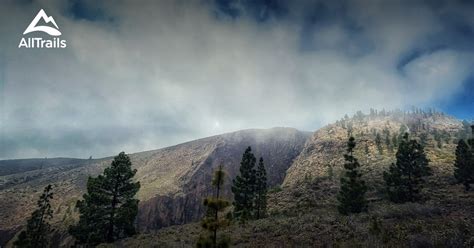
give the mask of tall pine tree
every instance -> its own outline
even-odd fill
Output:
[[[473,138],[469,139],[467,144],[463,139],[459,140],[456,150],[455,170],[454,175],[458,182],[464,185],[466,191],[470,191],[470,184],[474,184],[474,126],[472,126]]]
[[[234,195],[234,217],[238,219],[242,222],[252,218],[254,214],[254,205],[256,182],[256,172],[254,168],[256,163],[256,159],[252,151],[250,145],[245,151],[242,157],[240,165],[240,174],[233,181],[232,191]]]
[[[408,202],[413,202],[418,200],[422,197],[420,195],[425,176],[431,175],[428,165],[429,161],[426,157],[423,146],[415,140],[409,140],[408,133],[405,133],[399,145],[396,155],[396,164],[391,164],[388,172],[384,172],[383,176],[386,184],[388,194],[391,201],[399,203]]]
[[[87,184],[87,193],[83,195],[84,200],[79,200],[75,206],[79,209],[80,217],[79,221],[76,226],[71,226],[69,231],[76,239],[79,244],[95,245],[104,242],[113,242],[118,239],[130,236],[136,233],[134,225],[134,221],[138,211],[138,200],[134,198],[140,187],[140,183],[132,180],[136,173],[136,169],[132,170],[130,158],[122,151],[112,162],[110,167],[106,168],[102,174],[96,177],[89,177]]]
[[[225,173],[221,164],[215,172],[212,181],[212,185],[214,188],[214,197],[209,197],[204,200],[204,206],[207,207],[207,212],[205,216],[202,221],[202,226],[208,233],[200,236],[197,243],[197,247],[202,248],[222,248],[229,247],[229,237],[222,236],[218,240],[218,230],[224,227],[229,225],[229,220],[218,216],[231,204],[229,202],[221,198],[221,190],[224,183],[225,177]]]
[[[37,208],[32,214],[30,218],[27,222],[26,230],[23,231],[19,234],[18,239],[14,242],[14,246],[18,247],[33,248],[41,248],[50,247],[49,240],[49,236],[52,230],[50,225],[47,221],[53,217],[53,211],[50,202],[53,198],[52,187],[53,186],[49,185],[44,188],[44,190],[37,203]]]
[[[267,201],[267,179],[266,172],[263,159],[264,158],[260,157],[258,166],[256,172],[256,185],[255,206],[255,218],[258,219],[265,217],[266,213]]]
[[[376,136],[375,141],[377,149],[379,153],[379,154],[383,154],[382,139],[381,135],[379,134],[381,133],[377,133]]]
[[[390,152],[393,152],[393,148],[391,140],[390,131],[388,128],[385,128],[383,131],[383,132],[385,135],[385,144],[387,148]]]
[[[339,200],[338,211],[342,214],[346,215],[352,213],[358,213],[366,211],[368,207],[365,195],[367,188],[364,180],[361,179],[362,175],[359,170],[360,165],[357,159],[353,156],[354,149],[356,145],[355,139],[351,136],[348,141],[347,146],[347,152],[344,156],[346,163],[345,161],[344,167],[345,171],[344,175],[340,178],[341,186],[337,199]]]

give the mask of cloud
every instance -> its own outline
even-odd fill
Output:
[[[133,152],[157,148],[210,135],[247,128],[266,128],[276,126],[290,126],[305,130],[313,130],[359,109],[405,107],[411,105],[428,106],[439,100],[448,99],[459,90],[473,65],[473,50],[468,44],[469,33],[453,31],[453,23],[473,29],[474,21],[466,10],[474,6],[444,3],[434,6],[418,2],[403,3],[355,0],[351,1],[299,1],[288,4],[276,1],[269,5],[254,1],[240,1],[223,5],[208,1],[143,1],[139,4],[131,1],[106,2],[86,1],[82,2],[44,1],[25,3],[6,2],[2,7],[0,33],[0,79],[4,78],[1,106],[2,121],[0,158],[68,156],[82,157],[111,155],[122,150]],[[51,50],[17,49],[23,31],[40,8],[44,8],[48,15],[53,15],[68,43],[67,49]],[[447,39],[447,34],[455,34],[455,38]]]

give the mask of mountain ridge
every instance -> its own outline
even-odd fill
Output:
[[[283,179],[282,175],[291,164],[292,160],[303,146],[309,134],[292,128],[273,128],[271,129],[250,129],[222,134],[187,142],[172,146],[159,149],[129,154],[134,168],[138,169],[135,179],[140,181],[142,186],[137,196],[141,200],[138,221],[143,230],[147,230],[185,222],[197,220],[202,215],[201,199],[209,191],[207,177],[219,163],[227,163],[229,175],[234,176],[238,170],[238,163],[242,153],[247,146],[251,145],[257,154],[268,158],[267,164],[275,170],[269,173],[270,184],[281,183]],[[97,175],[111,162],[112,156],[99,159],[87,160],[85,165],[72,168],[65,166],[59,166],[10,175],[0,177],[0,198],[4,203],[0,209],[0,229],[9,240],[24,223],[34,205],[36,197],[44,186],[51,183],[55,192],[56,196],[52,203],[55,208],[55,218],[52,224],[63,230],[77,219],[77,214],[74,209],[75,202],[80,198],[85,189],[86,182],[89,175]],[[191,211],[185,210],[185,206],[197,206]],[[225,192],[230,193],[229,186]],[[0,240],[4,244],[6,240]]]
[[[312,132],[305,132],[292,128],[248,129],[211,136],[159,149],[129,154],[133,165],[138,170],[135,178],[143,185],[138,194],[140,202],[137,224],[140,231],[147,232],[173,225],[178,225],[198,221],[203,213],[202,198],[211,193],[210,183],[212,172],[222,163],[229,176],[223,190],[223,196],[231,200],[230,183],[231,179],[237,175],[241,156],[246,147],[250,145],[257,157],[264,157],[270,187],[282,186],[282,190],[272,193],[269,198],[269,212],[275,214],[301,211],[301,206],[316,204],[313,198],[319,198],[328,204],[334,204],[331,196],[336,192],[338,184],[336,179],[341,172],[342,158],[349,131],[354,134],[357,144],[355,154],[360,160],[364,174],[369,180],[369,198],[374,200],[381,199],[381,192],[372,189],[381,187],[380,173],[394,160],[395,149],[383,143],[380,154],[375,141],[376,133],[385,135],[387,131],[391,134],[399,135],[403,126],[419,141],[422,134],[427,134],[426,140],[427,154],[433,160],[437,176],[448,177],[452,174],[452,165],[455,140],[460,131],[465,130],[466,124],[452,117],[439,113],[427,113],[384,112],[365,115],[358,113],[353,118],[346,117]],[[1,244],[5,244],[21,227],[29,213],[41,188],[50,183],[54,186],[59,199],[54,199],[55,213],[53,224],[60,230],[66,230],[67,226],[78,220],[74,209],[75,201],[81,198],[89,175],[97,175],[110,163],[113,157],[106,157],[98,159],[87,160],[82,166],[74,167],[61,166],[29,171],[12,175],[0,176],[0,200],[6,203],[0,208],[0,232],[2,237]],[[321,181],[323,193],[307,189],[308,182]],[[58,242],[70,242],[64,238],[58,238]]]
[[[220,231],[230,237],[232,247],[472,247],[474,243],[474,191],[465,192],[462,185],[457,184],[453,174],[454,151],[459,138],[472,137],[470,123],[436,112],[405,112],[398,111],[368,114],[345,118],[316,130],[305,143],[304,147],[288,169],[282,186],[268,191],[268,217],[260,220],[249,221],[246,225],[235,224]],[[426,178],[422,192],[422,199],[418,202],[399,204],[392,203],[387,198],[382,174],[395,159],[399,136],[403,134],[409,132],[410,138],[424,144],[426,154],[429,159],[433,175]],[[340,187],[339,179],[342,171],[349,133],[354,136],[357,144],[354,154],[361,165],[360,169],[368,187],[366,195],[369,205],[369,212],[347,216],[341,215],[337,210],[338,203],[337,196]],[[101,247],[193,247],[202,231],[199,223],[194,222],[188,224],[165,227],[154,231],[148,230],[140,235],[119,241]],[[385,137],[388,132],[390,139],[386,142]],[[380,141],[376,142],[377,136],[380,136]],[[397,142],[391,140],[395,135]]]

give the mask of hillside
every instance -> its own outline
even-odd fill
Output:
[[[393,112],[377,114],[355,116],[350,119],[344,118],[337,122],[326,126],[316,131],[308,141],[301,153],[288,171],[283,186],[291,187],[305,178],[321,177],[328,174],[331,169],[336,176],[339,172],[343,163],[343,154],[346,148],[347,138],[350,131],[355,138],[357,143],[355,152],[368,178],[375,179],[380,178],[382,172],[394,161],[396,150],[394,139],[399,140],[405,131],[410,133],[411,137],[417,139],[424,144],[425,149],[433,167],[438,170],[437,175],[442,176],[452,176],[452,163],[454,159],[454,150],[459,136],[470,132],[469,126],[465,127],[462,122],[452,117],[439,113],[430,114],[422,113],[418,114],[414,113]],[[377,134],[381,138],[380,151],[376,141]]]
[[[230,235],[233,247],[474,247],[474,191],[464,192],[463,187],[456,184],[452,174],[455,144],[460,137],[467,137],[471,132],[468,124],[441,113],[430,113],[420,112],[406,113],[395,111],[348,117],[317,130],[306,143],[302,151],[288,170],[281,188],[272,189],[269,194],[269,217],[260,220],[251,221],[244,225],[234,224],[223,231]],[[398,137],[404,131],[410,132],[411,136],[423,143],[434,173],[428,178],[422,200],[416,203],[394,204],[386,199],[383,184],[382,173],[394,159],[397,147],[393,145],[393,136]],[[350,216],[343,216],[338,213],[336,196],[339,189],[339,178],[343,162],[343,155],[349,131],[353,133],[357,141],[356,154],[359,159],[368,187],[369,212]],[[165,228],[120,241],[104,247],[193,247],[201,231],[199,223],[194,223]],[[381,143],[377,145],[377,133],[381,138]],[[390,142],[386,142],[385,136],[390,136]]]
[[[238,170],[239,162],[243,152],[247,146],[251,146],[257,156],[263,156],[267,165],[269,182],[271,186],[282,184],[286,171],[300,152],[309,134],[289,128],[274,128],[265,130],[253,129],[220,135],[193,141],[162,149],[132,154],[130,155],[133,165],[137,170],[136,178],[141,184],[141,188],[138,194],[140,201],[138,221],[138,226],[141,231],[154,229],[174,224],[180,224],[194,221],[200,218],[202,214],[201,201],[209,192],[209,183],[212,172],[219,164],[223,164],[230,177],[234,177]],[[108,158],[88,160],[84,163],[74,166],[59,165],[20,172],[0,177],[0,200],[2,204],[0,208],[0,245],[5,244],[21,227],[31,212],[38,196],[44,186],[48,184],[53,184],[55,197],[53,203],[55,210],[54,226],[59,230],[65,230],[77,217],[74,208],[75,203],[83,194],[88,176],[100,173],[104,167],[109,165],[112,158]],[[56,240],[67,242],[59,231]],[[230,188],[227,184],[224,193],[230,196]]]
[[[76,166],[83,165],[89,161],[85,159],[65,158],[53,158],[47,159],[49,158],[40,159],[20,159],[4,160],[0,160],[0,176],[5,176],[13,174],[26,172],[36,170],[46,169],[46,168],[62,166]]]
[[[383,112],[366,115],[359,113],[350,118],[346,117],[311,134],[288,128],[276,128],[265,130],[245,130],[206,138],[152,151],[130,154],[133,165],[138,171],[136,177],[142,185],[138,195],[140,202],[137,224],[141,234],[108,246],[127,247],[192,247],[201,229],[197,222],[203,215],[202,198],[211,193],[209,185],[212,173],[218,165],[223,164],[229,177],[223,191],[225,197],[231,200],[230,182],[237,174],[242,153],[249,144],[257,156],[264,156],[270,188],[267,218],[242,225],[235,224],[225,230],[232,238],[232,245],[238,247],[321,247],[330,246],[351,247],[355,246],[402,247],[464,247],[474,241],[474,192],[463,192],[461,185],[456,185],[453,176],[454,152],[457,140],[470,136],[469,124],[438,112]],[[112,161],[110,157],[101,159],[85,160],[73,165],[62,164],[0,176],[0,200],[4,203],[0,208],[0,241],[4,244],[21,228],[42,188],[49,183],[55,186],[55,213],[54,226],[60,230],[55,236],[55,245],[69,245],[70,239],[63,231],[78,218],[73,206],[84,191],[87,176],[97,174]],[[429,178],[420,203],[394,204],[386,200],[381,173],[395,160],[396,145],[403,132],[409,132],[412,137],[423,143],[434,173]],[[355,137],[357,144],[355,154],[361,164],[361,168],[368,186],[369,212],[348,217],[338,214],[336,197],[339,187],[339,177],[342,170],[343,156],[349,132]],[[379,230],[372,230],[376,221]]]

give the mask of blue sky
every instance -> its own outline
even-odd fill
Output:
[[[474,78],[472,75],[470,78],[466,79],[461,90],[455,95],[444,102],[437,103],[433,105],[435,106],[444,112],[448,113],[460,119],[464,119],[470,121],[472,121],[474,117]]]
[[[9,1],[0,3],[0,82],[1,142],[0,158],[71,156],[77,157],[106,156],[122,151],[133,152],[158,148],[197,138],[241,129],[286,126],[312,131],[358,110],[421,107],[435,107],[461,119],[472,119],[474,106],[474,2],[457,0],[391,1],[361,0],[337,1],[305,0],[298,1],[258,0],[135,1],[51,0]],[[66,49],[18,49],[22,33],[41,8],[55,19],[68,45]],[[24,36],[33,38],[35,32]]]

